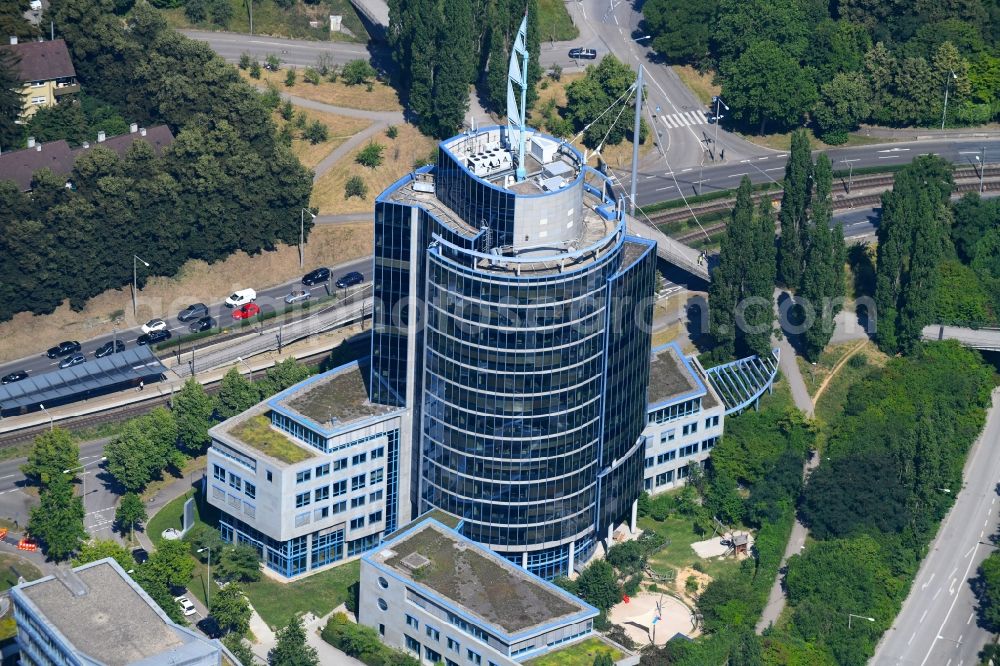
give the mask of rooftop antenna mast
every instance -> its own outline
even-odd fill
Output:
[[[526,176],[525,163],[525,128],[526,100],[529,56],[527,48],[527,11],[519,27],[514,43],[509,66],[507,92],[507,115],[508,137],[511,141],[516,130],[518,145],[518,155],[516,173],[517,182],[524,181]],[[520,87],[520,104],[518,104],[515,94],[515,86]]]

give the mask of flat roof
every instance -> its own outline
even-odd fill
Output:
[[[693,398],[706,393],[705,387],[683,355],[676,343],[670,343],[653,350],[650,366],[650,372],[647,399],[650,406],[657,405],[681,398]]]
[[[32,602],[43,615],[46,622],[58,630],[77,650],[109,666],[124,666],[180,648],[189,641],[182,640],[176,628],[152,606],[152,601],[122,572],[106,559],[73,570],[72,575],[86,588],[78,588],[76,595],[69,587],[74,581],[64,582],[52,576],[18,587],[19,591]]]
[[[314,452],[303,444],[295,440],[271,425],[270,419],[263,414],[263,410],[259,410],[231,424],[226,431],[234,439],[277,461],[287,464],[295,464],[315,456]]]
[[[271,407],[281,407],[296,412],[327,429],[337,428],[358,420],[388,414],[399,408],[373,403],[369,399],[368,385],[370,364],[367,359],[340,367],[302,384],[279,397],[271,403]]]
[[[430,518],[364,557],[373,563],[389,569],[418,587],[424,588],[491,626],[498,628],[508,636],[560,620],[577,621],[598,614],[595,608],[520,568],[484,547],[469,540]]]

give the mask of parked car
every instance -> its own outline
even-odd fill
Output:
[[[179,605],[184,616],[189,616],[197,613],[197,610],[189,598],[185,596],[175,597],[175,600]]]
[[[201,620],[196,623],[197,628],[203,633],[211,639],[221,638],[223,635],[222,629],[218,625],[217,621],[212,616]]]
[[[166,330],[168,324],[163,319],[155,318],[150,320],[141,326],[142,332],[147,334],[156,331]]]
[[[155,331],[145,334],[139,336],[135,342],[139,345],[149,345],[156,344],[163,341],[168,340],[172,337],[171,331],[166,330]]]
[[[77,353],[67,357],[60,361],[59,365],[60,369],[63,369],[75,366],[84,363],[87,359],[81,354]]]
[[[232,315],[233,319],[240,320],[245,319],[249,319],[259,314],[262,309],[254,303],[248,303],[237,309],[233,310]]]
[[[339,288],[345,288],[364,283],[364,276],[359,272],[354,271],[346,274],[336,281],[336,286]]]
[[[228,308],[235,308],[250,303],[256,300],[257,296],[256,291],[251,288],[244,289],[235,291],[231,296],[226,299],[225,303]]]
[[[142,564],[149,560],[149,554],[145,549],[140,547],[141,548],[136,548],[131,551],[131,554],[134,560],[138,564]]]
[[[20,381],[25,379],[29,376],[27,371],[23,370],[19,370],[3,376],[0,380],[0,384],[6,385],[12,383]]]
[[[311,297],[311,292],[306,290],[293,290],[283,299],[288,305],[307,300]]]
[[[569,57],[573,59],[597,59],[597,53],[595,49],[587,48],[577,48],[569,49]]]
[[[121,340],[115,340],[113,341],[109,341],[99,347],[94,353],[96,358],[102,358],[112,354],[124,351],[125,347],[125,342]]]
[[[186,322],[202,318],[208,316],[209,312],[208,307],[202,303],[196,303],[190,305],[186,308],[178,313],[177,319],[182,322]]]
[[[211,316],[205,316],[190,324],[189,329],[192,333],[196,333],[206,331],[216,326],[216,321]]]
[[[311,271],[304,276],[301,281],[303,285],[309,286],[324,283],[330,280],[331,274],[330,269],[325,267],[321,267]]]
[[[56,346],[48,349],[47,354],[48,358],[55,358],[79,351],[81,350],[81,344],[77,341],[63,341]]]

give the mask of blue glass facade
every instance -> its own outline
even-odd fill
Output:
[[[626,235],[623,212],[601,194],[610,190],[604,177],[583,166],[580,155],[549,137],[541,140],[559,148],[538,158],[535,183],[516,184],[508,173],[491,179],[472,175],[461,156],[482,137],[473,135],[443,142],[436,166],[420,174],[433,188],[418,189],[410,179],[402,179],[378,198],[375,216],[375,301],[372,356],[373,400],[399,405],[411,389],[414,428],[412,470],[416,514],[436,507],[463,518],[462,532],[547,578],[568,572],[571,543],[583,547],[576,560],[589,553],[611,524],[628,517],[631,505],[642,491],[643,449],[640,435],[645,424],[650,344],[648,327],[638,325],[651,316],[656,244]],[[568,175],[555,188],[552,173]],[[420,326],[405,326],[416,316]]]

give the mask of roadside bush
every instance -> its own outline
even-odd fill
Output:
[[[251,61],[250,55],[246,52],[242,52],[240,56],[238,66],[242,70],[246,70],[250,67]]]
[[[369,84],[376,74],[374,69],[366,60],[358,59],[349,62],[344,65],[340,75],[345,84],[350,85]]]
[[[303,76],[303,80],[308,83],[315,85],[318,85],[321,81],[321,77],[319,72],[315,69],[311,67],[307,67],[304,72]]]
[[[383,155],[384,147],[380,144],[370,141],[356,156],[356,162],[368,168],[375,169],[383,163]]]
[[[287,72],[285,82],[286,87],[291,87],[295,85],[296,81],[296,71],[291,67]]]
[[[358,197],[364,200],[367,196],[367,186],[361,177],[355,175],[350,177],[345,184],[345,198]]]

